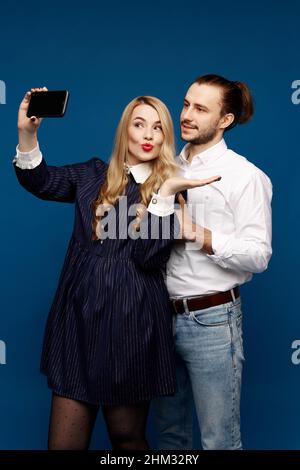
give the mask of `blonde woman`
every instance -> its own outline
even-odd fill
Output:
[[[148,96],[135,98],[126,106],[117,129],[113,152],[109,163],[95,157],[85,162],[58,166],[49,166],[40,152],[37,135],[42,118],[26,118],[31,92],[47,90],[44,86],[27,92],[20,105],[18,120],[19,142],[13,164],[19,182],[27,190],[41,199],[75,204],[75,223],[60,276],[56,293],[48,316],[41,360],[41,371],[47,375],[48,385],[53,391],[48,442],[48,449],[87,449],[99,407],[101,407],[113,449],[148,449],[145,431],[150,401],[154,396],[173,395],[175,391],[175,370],[172,334],[172,311],[163,277],[162,269],[169,256],[173,239],[181,237],[182,223],[174,211],[167,208],[178,191],[216,181],[217,177],[206,180],[187,180],[175,175],[173,127],[168,109],[159,99]],[[159,232],[155,238],[151,237],[151,230]]]

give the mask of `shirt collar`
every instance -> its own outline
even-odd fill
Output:
[[[129,164],[128,169],[128,173],[131,173],[133,177],[137,183],[144,183],[145,180],[149,177],[152,172],[152,166],[151,162],[142,162],[142,163],[130,166]]]
[[[189,143],[184,146],[179,156],[182,163],[186,165],[199,165],[197,164],[205,165],[213,162],[225,153],[227,149],[227,145],[223,137],[218,143],[194,156],[191,163],[187,159],[188,154],[190,145]]]

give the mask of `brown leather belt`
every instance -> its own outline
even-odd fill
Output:
[[[186,299],[187,306],[189,311],[199,310],[219,305],[229,302],[233,301],[233,296],[232,298],[231,290],[227,290],[229,291],[198,297],[190,298]],[[171,301],[174,309],[176,313],[181,314],[185,312],[184,306],[183,299],[175,299]],[[237,298],[240,296],[239,286],[237,286],[233,289],[234,297]]]

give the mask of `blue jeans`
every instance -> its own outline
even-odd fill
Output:
[[[243,350],[241,298],[235,300],[218,306],[196,311],[189,311],[185,303],[185,314],[174,314],[174,334],[177,362],[177,391],[174,397],[158,397],[153,400],[154,419],[158,440],[158,449],[179,450],[192,449],[192,423],[193,401],[195,405],[201,436],[202,449],[242,449],[240,430],[240,401],[242,369],[244,358]]]

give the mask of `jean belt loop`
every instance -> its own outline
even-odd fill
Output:
[[[187,299],[185,298],[183,298],[183,304],[185,313],[188,315],[190,314],[187,303]]]
[[[236,300],[235,294],[234,293],[234,289],[232,289],[230,290],[233,302]]]

